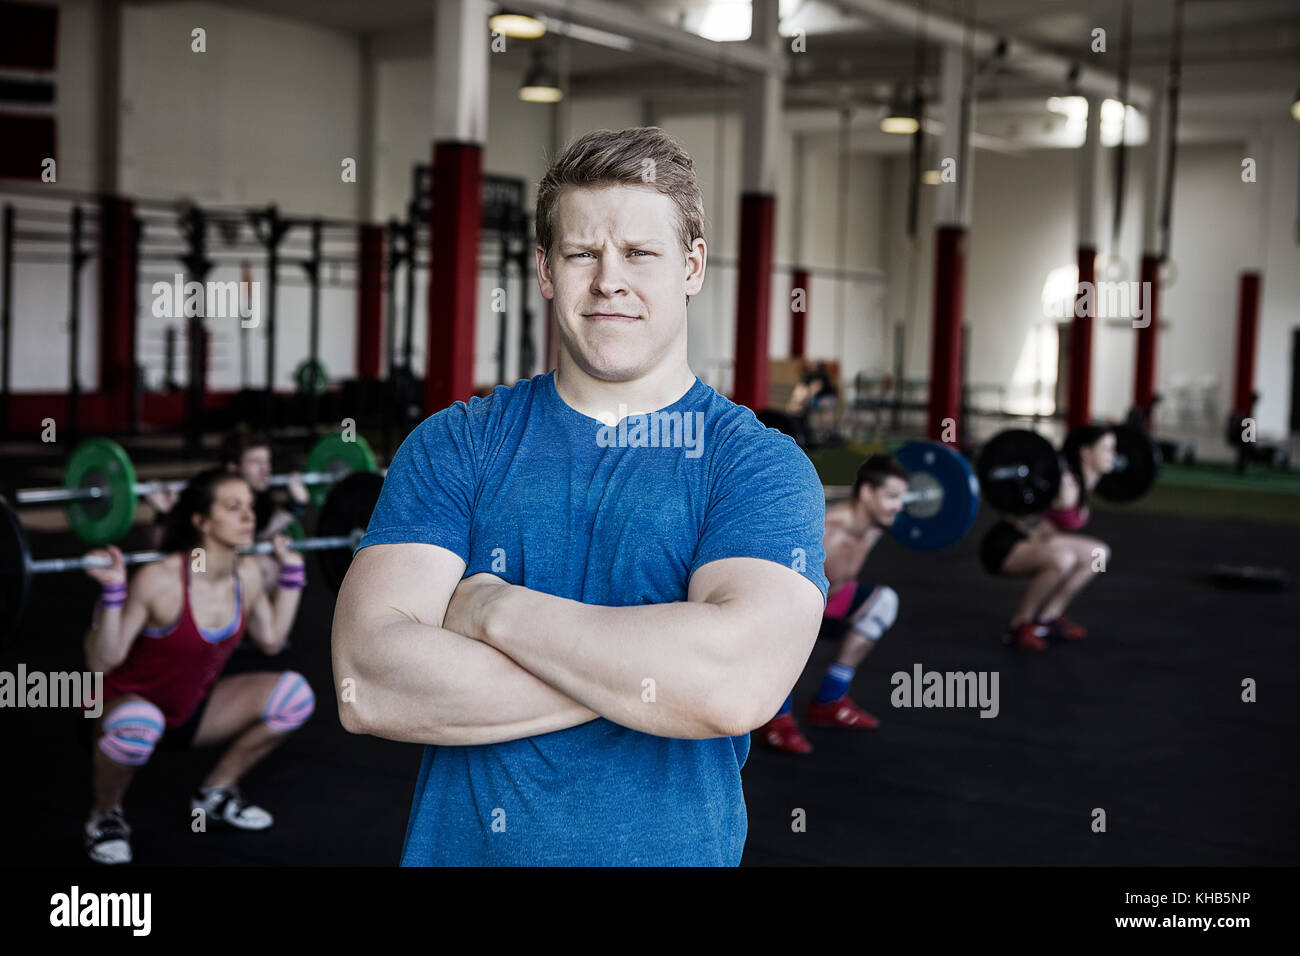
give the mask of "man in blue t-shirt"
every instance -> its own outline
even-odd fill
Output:
[[[340,592],[333,629],[333,661],[342,723],[349,731],[426,744],[406,831],[403,865],[738,865],[748,830],[740,773],[749,752],[749,732],[769,719],[793,686],[816,640],[828,585],[823,572],[824,494],[811,463],[794,443],[700,381],[687,366],[686,302],[702,288],[706,257],[702,201],[691,158],[659,128],[595,131],[569,145],[538,185],[536,269],[542,294],[553,302],[561,348],[557,369],[435,413],[408,435],[393,459],[368,529]]]

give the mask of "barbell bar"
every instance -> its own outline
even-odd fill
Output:
[[[102,498],[113,493],[106,485],[96,485],[76,488],[37,488],[19,489],[14,493],[18,505],[33,505],[68,502]],[[272,475],[267,482],[272,486],[279,487],[288,485],[295,477],[305,485],[330,484],[342,478],[339,474],[320,472],[306,472],[290,475]],[[160,479],[133,483],[132,493],[138,498],[158,491],[181,490],[188,484],[188,479]]]
[[[342,478],[333,485],[319,515],[318,537],[290,542],[293,550],[319,552],[318,562],[324,579],[335,591],[341,585],[382,488],[383,478],[374,472],[356,472]],[[34,576],[112,565],[110,558],[82,556],[33,560],[27,537],[15,511],[4,502],[0,502],[0,640],[15,631],[25,609]],[[143,551],[123,554],[126,564],[141,564],[164,559],[169,552]],[[263,554],[273,551],[273,542],[265,541],[237,550],[242,554]]]
[[[26,566],[30,574],[43,574],[82,570],[94,567],[112,567],[113,561],[108,557],[92,557],[83,555],[77,557],[42,559],[28,559]],[[364,535],[364,530],[356,529],[350,535],[313,538],[310,537],[290,542],[289,548],[297,552],[349,548],[355,549]],[[167,557],[174,552],[153,551],[123,552],[122,557],[126,565],[154,563]],[[236,549],[236,554],[268,554],[275,550],[271,541],[261,541],[252,546]]]
[[[978,459],[977,470],[983,495],[994,508],[1004,513],[1023,516],[1039,513],[1049,508],[1059,493],[1063,455],[1082,440],[1078,429],[1068,434],[1062,451],[1058,452],[1047,439],[1030,430],[1010,429],[997,434],[986,443]],[[1160,459],[1158,447],[1143,430],[1129,425],[1107,425],[1116,438],[1114,469],[1099,480],[1093,491],[1104,500],[1120,503],[1136,500],[1146,494],[1157,478]]]
[[[129,456],[121,446],[108,439],[95,437],[78,445],[69,457],[62,488],[32,488],[19,490],[14,497],[18,504],[62,503],[70,529],[88,544],[104,544],[118,540],[128,532],[134,522],[139,496],[157,491],[182,489],[188,482],[184,479],[139,481]],[[356,435],[346,440],[339,434],[329,434],[320,439],[309,453],[306,470],[298,478],[308,485],[313,503],[320,508],[330,487],[350,473],[379,471],[377,459],[362,435]],[[290,483],[295,475],[272,475],[269,483],[280,488]]]

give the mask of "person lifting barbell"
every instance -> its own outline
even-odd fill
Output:
[[[826,553],[824,568],[829,584],[822,631],[842,635],[839,648],[804,716],[809,725],[875,730],[879,719],[857,705],[847,694],[858,667],[897,618],[899,597],[892,587],[861,582],[858,578],[869,554],[903,509],[911,474],[890,454],[875,454],[866,459],[858,470],[851,498],[826,508],[823,546]],[[792,694],[787,696],[776,716],[753,732],[758,740],[777,750],[803,755],[814,749],[794,720]]]
[[[287,496],[278,495],[272,485],[272,450],[269,436],[240,426],[225,436],[220,447],[221,467],[244,478],[254,492],[255,538],[260,541],[269,541],[279,534],[287,532],[291,525],[304,517],[310,496],[305,484],[295,475],[289,475],[284,485]],[[167,534],[169,516],[181,492],[170,485],[148,492],[144,497],[156,512],[152,546],[158,547]],[[278,574],[276,561],[268,555],[257,555],[256,560],[268,592],[274,594]]]
[[[986,497],[996,507],[1000,502],[1020,513],[1005,512],[983,538],[978,555],[985,569],[994,576],[1031,579],[1013,613],[1002,642],[1028,652],[1046,649],[1047,638],[1076,640],[1086,637],[1086,629],[1064,616],[1069,604],[1110,560],[1110,547],[1101,540],[1076,533],[1089,522],[1089,497],[1117,466],[1117,430],[1107,425],[1084,425],[1072,431],[1059,457],[1047,441],[1027,432],[1004,432],[989,443],[980,466]],[[1010,498],[989,488],[997,482],[1010,487]],[[994,462],[1003,455],[1019,459],[1012,465],[999,465]]]
[[[958,542],[969,530],[979,509],[978,484],[970,466],[961,455],[937,442],[920,441],[907,444],[894,455],[874,454],[861,463],[849,499],[826,507],[823,544],[829,591],[820,634],[841,639],[838,651],[804,717],[809,726],[875,729],[880,721],[849,698],[848,689],[861,663],[897,618],[901,599],[893,588],[859,579],[868,556],[887,531],[903,546],[921,550],[938,550]],[[755,731],[760,742],[788,753],[807,754],[813,749],[794,721],[792,696],[788,695],[776,716]]]
[[[270,813],[242,800],[238,780],[311,716],[316,698],[306,678],[292,670],[219,676],[245,631],[269,655],[284,648],[305,583],[304,563],[283,534],[272,538],[278,587],[272,599],[255,556],[238,554],[236,549],[252,545],[255,526],[253,489],[245,477],[217,467],[190,480],[174,507],[166,551],[174,552],[142,569],[127,586],[125,557],[115,546],[90,552],[86,559],[110,558],[111,566],[88,566],[85,571],[104,588],[84,644],[89,670],[105,672],[102,694],[88,709],[103,708],[88,731],[92,742],[92,808],[83,830],[86,852],[96,863],[117,864],[131,861],[130,831],[123,814],[123,797],[133,777],[155,750],[229,745],[189,802],[192,815],[201,811],[207,822],[260,831],[274,822]]]

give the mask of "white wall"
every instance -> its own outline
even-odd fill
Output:
[[[58,0],[59,16],[57,32],[54,111],[56,123],[56,189],[91,191],[95,189],[99,146],[96,121],[97,43],[95,4],[86,0]],[[64,389],[68,384],[70,266],[65,263],[15,263],[14,271],[11,382],[15,391]],[[98,379],[98,272],[93,260],[80,271],[81,323],[77,374],[83,390],[95,389]],[[39,197],[23,196],[19,205],[45,214],[68,215],[68,203],[40,201]],[[34,225],[19,219],[19,228],[70,232],[70,227],[53,223]],[[66,247],[44,245],[39,248],[41,256],[68,256]],[[64,412],[60,402],[49,414],[60,418]],[[36,250],[26,243],[24,250]]]
[[[351,218],[360,207],[361,185],[341,182],[341,161],[359,156],[360,47],[356,36],[221,5],[204,3],[125,5],[122,38],[122,190],[133,195],[169,197],[184,193],[199,201],[247,204],[278,203],[286,211]],[[206,53],[191,52],[191,30],[206,29]],[[368,174],[361,164],[359,178]]]
[[[432,42],[376,45],[373,157],[359,156],[362,55],[358,37],[213,3],[126,5],[122,57],[121,176],[125,193],[244,205],[274,201],[289,212],[351,218],[370,201],[377,221],[405,214],[413,163],[431,161]],[[1257,184],[1240,183],[1241,145],[1181,147],[1172,246],[1179,276],[1164,296],[1157,386],[1169,399],[1161,414],[1174,416],[1181,386],[1211,382],[1218,410],[1226,410],[1232,379],[1237,275],[1267,230],[1257,381],[1264,398],[1256,412],[1264,433],[1284,431],[1289,402],[1290,336],[1300,314],[1300,262],[1292,235],[1300,127],[1283,117],[1265,133]],[[805,156],[802,265],[836,267],[837,215],[847,215],[845,263],[850,269],[881,270],[887,278],[847,282],[814,275],[810,292],[809,355],[840,359],[847,385],[856,372],[879,373],[893,366],[893,322],[904,321],[907,374],[928,375],[932,293],[933,189],[922,188],[920,231],[914,248],[906,240],[907,159],[854,153],[845,195],[837,189],[837,151],[830,137],[810,137]],[[1050,390],[1055,369],[1055,334],[1039,300],[1046,275],[1075,261],[1075,151],[1045,150],[1012,155],[976,153],[966,301],[972,382],[1009,382],[1012,400],[1029,401],[1036,377]],[[743,137],[738,113],[663,115],[657,121],[682,141],[695,160],[705,198],[711,260],[704,289],[689,308],[689,356],[695,371],[719,389],[729,389],[735,327],[736,255]],[[560,108],[523,103],[517,99],[518,63],[492,64],[485,172],[524,177],[528,212],[554,146],[593,128],[638,125],[643,105],[633,98],[583,99]],[[96,163],[96,21],[91,3],[63,0],[59,37],[58,97],[60,186],[93,189]],[[66,379],[67,267],[20,265],[15,284],[16,388],[59,388]],[[784,357],[788,344],[789,271],[794,255],[794,140],[789,134],[780,140],[769,354]],[[1094,332],[1093,403],[1098,415],[1121,416],[1132,398],[1133,333],[1126,325],[1097,321]],[[336,375],[352,374],[356,293],[327,287],[322,295],[324,359]],[[280,302],[279,383],[286,386],[307,342],[306,291],[296,270],[286,268]],[[479,283],[475,381],[494,382],[498,316],[491,311],[495,249],[485,243]],[[264,329],[241,332],[216,325],[218,354],[212,385],[238,386],[241,336],[251,337],[249,380],[261,383]],[[540,366],[544,342],[543,303],[531,270],[508,279],[507,379],[517,373],[518,296],[529,297]],[[1129,279],[1137,278],[1144,150],[1131,154],[1126,224],[1119,248]],[[84,388],[96,386],[96,277],[93,263],[83,272],[83,339],[80,366]],[[174,274],[174,262],[151,264],[141,288],[140,354],[158,354],[164,322],[149,315],[150,282]],[[415,293],[415,362],[425,365],[427,274],[420,272]],[[1101,267],[1109,255],[1109,186],[1099,194]],[[338,162],[347,155],[358,159],[359,183],[341,183]],[[207,30],[207,53],[190,52],[190,30]],[[239,278],[237,262],[212,273],[216,280]]]
[[[1218,423],[1229,408],[1235,362],[1237,275],[1251,260],[1262,228],[1268,232],[1256,380],[1263,397],[1256,413],[1263,433],[1284,433],[1289,406],[1291,330],[1300,317],[1300,256],[1291,235],[1296,205],[1294,168],[1298,134],[1295,125],[1279,125],[1273,132],[1255,184],[1241,183],[1242,145],[1184,145],[1179,148],[1171,252],[1177,273],[1161,300],[1162,319],[1157,356],[1157,388],[1166,398],[1157,420],[1173,426],[1185,414]],[[970,381],[1009,383],[1009,397],[1023,406],[1033,396],[1032,381],[1042,375],[1048,395],[1055,376],[1054,320],[1044,315],[1040,298],[1046,276],[1054,267],[1074,265],[1077,241],[1076,150],[1043,150],[1014,155],[977,152],[966,280],[966,321],[971,325]],[[1094,323],[1092,403],[1096,417],[1121,418],[1131,405],[1135,346],[1133,330],[1127,324],[1098,318]],[[913,308],[907,323],[907,374],[928,376],[932,299],[932,191],[923,189],[921,244]],[[891,186],[888,315],[902,316],[908,252],[905,231],[907,160],[898,157],[888,162],[885,175]],[[1138,280],[1142,210],[1144,149],[1131,152],[1124,222],[1118,249],[1126,280]],[[1103,184],[1098,199],[1098,278],[1111,255],[1112,150],[1103,151]],[[1271,212],[1263,223],[1256,202]]]

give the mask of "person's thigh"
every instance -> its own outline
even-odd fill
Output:
[[[261,719],[267,701],[282,672],[258,672],[231,676],[220,679],[214,686],[207,707],[191,746],[204,747],[219,744],[236,736]]]
[[[1068,542],[1064,542],[1061,535],[1040,536],[1036,535],[1017,542],[1009,552],[1002,565],[1002,574],[1013,577],[1032,576],[1048,568],[1055,568],[1063,572],[1067,571],[1079,558]]]
[[[1092,565],[1100,558],[1103,568],[1109,556],[1109,547],[1101,540],[1090,536],[1068,533],[1056,535],[1056,539],[1062,541],[1064,547],[1068,547],[1076,556],[1079,562]]]

